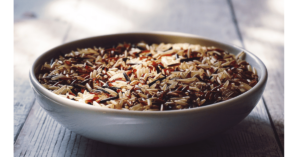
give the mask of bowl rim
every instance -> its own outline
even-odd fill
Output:
[[[197,112],[201,110],[211,109],[228,104],[232,103],[238,99],[243,99],[250,95],[254,94],[258,90],[264,87],[267,81],[268,74],[267,69],[264,63],[255,55],[249,51],[245,49],[235,45],[226,43],[200,36],[196,35],[178,32],[160,31],[145,31],[143,32],[134,32],[118,33],[95,36],[80,39],[61,44],[41,54],[36,58],[29,71],[30,84],[33,89],[40,94],[46,98],[58,104],[64,106],[68,106],[77,109],[97,112],[102,113],[130,114],[140,115],[157,114],[161,115],[168,114],[180,114]],[[138,34],[149,35],[170,35],[184,37],[191,37],[212,42],[239,49],[239,50],[243,51],[256,62],[261,69],[261,77],[257,84],[252,88],[244,93],[241,94],[231,99],[224,101],[204,106],[197,107],[188,109],[177,110],[159,111],[135,111],[127,110],[109,109],[98,107],[91,105],[83,105],[82,103],[72,100],[61,97],[48,90],[41,85],[38,81],[34,74],[34,70],[36,66],[38,61],[46,54],[55,49],[59,47],[63,47],[64,45],[71,44],[84,40],[95,38],[110,36],[125,35],[140,35]]]

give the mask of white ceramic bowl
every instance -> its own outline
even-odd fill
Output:
[[[191,143],[208,137],[220,133],[242,121],[254,108],[261,97],[265,87],[267,79],[267,71],[265,66],[261,60],[251,53],[238,47],[207,39],[193,35],[179,33],[163,32],[144,32],[140,33],[129,33],[100,36],[83,39],[60,45],[44,53],[37,58],[30,70],[30,81],[35,94],[40,105],[50,116],[62,125],[72,131],[88,138],[108,143],[120,145],[148,147],[170,146]],[[148,43],[177,43],[181,42],[210,46],[214,46],[229,51],[230,53],[237,54],[243,50],[246,54],[245,60],[258,70],[259,81],[252,89],[236,97],[229,100],[201,107],[183,110],[163,111],[126,111],[114,109],[103,109],[95,106],[87,105],[71,100],[63,98],[49,91],[40,84],[36,77],[42,64],[54,57],[58,57],[59,53],[68,53],[72,50],[79,48],[84,48],[96,46],[114,45],[120,42],[139,42],[142,40]]]

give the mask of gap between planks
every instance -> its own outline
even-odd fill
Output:
[[[164,148],[139,148],[119,146],[104,143],[92,140],[76,134],[62,126],[45,113],[46,112],[36,102],[21,133],[15,146],[15,156],[95,156],[100,155],[107,156],[121,156],[118,154],[123,154],[126,156],[138,156],[141,154],[147,154],[144,156],[160,156],[163,154],[167,154],[171,155],[182,154],[182,157],[187,152],[191,155],[224,156],[251,156],[259,154],[263,156],[282,156],[280,150],[277,145],[273,145],[276,141],[272,132],[273,131],[265,109],[261,99],[250,115],[245,118],[241,123],[225,132],[202,141],[187,145]],[[263,137],[264,141],[260,141]]]
[[[28,114],[27,114],[24,122],[21,126],[17,133],[16,134],[14,138],[14,145],[19,135],[22,130],[25,123],[26,122],[30,112],[31,112],[31,110],[33,106],[36,101],[36,100],[35,96],[34,99],[30,109],[29,110]]]

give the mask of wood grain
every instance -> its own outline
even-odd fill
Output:
[[[16,141],[16,139],[26,119],[31,108],[34,103],[35,99],[35,97],[31,89],[28,81],[22,80],[22,82],[14,80],[14,96],[15,94],[14,101],[14,141]],[[23,93],[27,93],[26,95]]]
[[[17,129],[21,130],[15,142],[14,149],[15,156],[97,156],[283,156],[282,152],[277,142],[272,125],[273,116],[269,117],[263,101],[260,101],[255,109],[238,125],[223,133],[196,143],[183,146],[160,148],[138,148],[117,146],[103,143],[89,139],[76,134],[60,125],[46,114],[30,94],[33,94],[28,90],[29,85],[23,85],[21,82],[28,81],[26,68],[27,64],[21,65],[22,57],[25,57],[30,65],[34,58],[30,52],[32,47],[28,46],[34,43],[41,44],[34,51],[33,56],[43,52],[50,47],[58,45],[63,42],[96,35],[129,31],[174,31],[195,34],[231,44],[242,46],[243,42],[240,38],[233,19],[231,7],[226,0],[204,0],[200,1],[192,0],[185,1],[173,0],[157,1],[159,0],[129,1],[114,0],[110,1],[84,0],[73,2],[68,0],[56,1],[46,1],[38,3],[41,7],[43,11],[31,8],[37,15],[38,19],[32,19],[24,20],[25,23],[32,23],[27,25],[17,25],[21,27],[15,29],[15,35],[21,34],[16,32],[16,30],[26,30],[25,36],[22,34],[18,36],[19,40],[15,46],[15,74],[20,76],[15,78],[15,82],[20,80],[19,84],[15,84],[15,93],[18,92],[15,96],[15,114],[22,114],[24,117],[15,116],[15,122],[20,121]],[[40,36],[36,35],[32,37],[31,33],[35,31],[32,27],[39,31]],[[34,104],[28,115],[26,121],[22,127],[24,121],[32,103]],[[50,45],[44,45],[43,37],[49,40]],[[22,6],[20,1],[16,1],[15,8]],[[22,11],[14,17],[23,18]],[[277,66],[284,62],[277,61],[273,66]],[[27,93],[23,97],[19,97],[24,90]],[[234,1],[233,5],[236,11],[236,2]],[[18,24],[19,20],[15,20],[15,25]],[[266,56],[266,61],[272,63]],[[243,38],[245,33],[241,30]],[[20,105],[23,99],[24,105]],[[25,49],[27,53],[22,54]],[[22,109],[25,105],[27,109]]]
[[[264,100],[267,106],[269,112],[271,116],[273,124],[276,130],[275,131],[280,141],[280,145],[284,148],[284,55],[283,12],[283,1],[271,1],[273,0],[259,1],[257,0],[244,2],[236,0],[233,0],[233,4],[236,15],[243,40],[245,44],[245,48],[257,55],[266,64],[268,71],[269,76],[265,91],[263,95]]]
[[[31,89],[28,76],[29,70],[34,61],[39,55],[48,50],[62,43],[62,40],[67,29],[67,24],[63,23],[57,21],[33,19],[27,20],[18,20],[14,25],[14,141],[15,141],[35,100],[33,92]]]
[[[276,141],[267,113],[261,100],[257,106],[246,119],[236,126],[223,133],[199,142],[187,145],[181,146],[161,148],[143,148],[127,147],[112,145],[92,140],[79,135],[63,127],[46,114],[36,101],[22,130],[15,144],[15,156],[53,156],[57,157],[66,156],[89,156],[144,156],[197,156],[201,155],[206,156],[229,156],[233,157],[264,156],[282,156],[281,150],[276,143]]]
[[[16,0],[14,4],[14,140],[15,142],[35,99],[33,92],[30,88],[28,75],[29,69],[33,62],[39,55],[48,50],[63,43],[70,27],[70,21],[68,18],[77,7],[78,1],[68,0],[46,0],[42,1],[38,0],[32,0],[28,1]]]

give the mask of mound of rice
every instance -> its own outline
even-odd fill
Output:
[[[62,97],[80,102],[84,105],[92,105],[97,107],[126,110],[153,111],[158,111],[184,109],[198,107],[230,99],[243,93],[251,89],[258,82],[258,78],[256,69],[243,60],[246,53],[242,52],[235,56],[224,50],[214,47],[208,47],[200,45],[194,45],[186,43],[165,44],[163,43],[150,45],[144,42],[140,42],[135,44],[124,43],[114,47],[104,48],[106,47],[79,49],[71,52],[45,63],[41,68],[38,80],[45,88]]]

